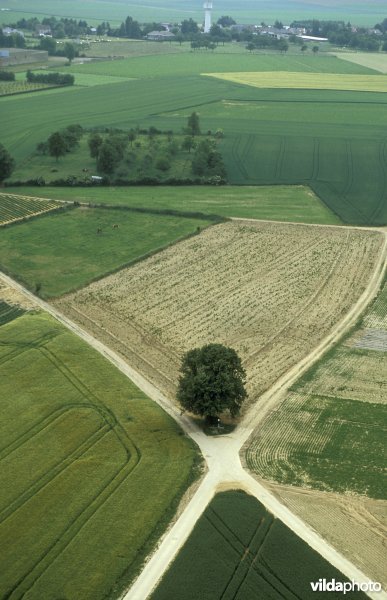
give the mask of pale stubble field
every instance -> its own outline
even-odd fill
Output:
[[[374,232],[341,228],[240,221],[217,225],[146,260],[92,284],[74,294],[65,296],[55,302],[64,312],[115,348],[135,367],[172,399],[175,395],[181,357],[188,349],[211,342],[223,343],[236,349],[241,356],[248,378],[249,402],[253,402],[288,369],[314,348],[345,314],[361,295],[368,283],[382,247],[382,235]]]

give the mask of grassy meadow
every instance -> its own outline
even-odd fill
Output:
[[[131,212],[122,210],[104,209],[73,208],[64,212],[42,216],[29,222],[13,225],[3,230],[0,240],[0,265],[3,270],[20,280],[32,290],[38,289],[42,297],[58,296],[82,286],[91,281],[132,262],[204,227],[209,224],[207,220]]]
[[[340,219],[328,209],[308,187],[300,186],[278,186],[224,186],[220,188],[212,186],[187,186],[131,187],[127,188],[121,187],[64,188],[52,187],[29,187],[13,188],[18,193],[33,196],[37,194],[48,199],[73,200],[81,202],[102,203],[108,205],[121,205],[134,208],[186,211],[199,211],[205,214],[213,214],[225,217],[235,217],[323,224],[341,224]]]
[[[172,515],[177,500],[189,481],[196,454],[192,445],[169,417],[98,353],[47,315],[28,313],[0,327],[0,394],[3,417],[1,427],[0,542],[8,551],[1,556],[0,597],[55,598],[94,600],[115,597],[125,583],[131,579]]]
[[[224,54],[220,52],[206,54],[191,52],[164,55],[153,55],[75,65],[67,69],[79,78],[79,85],[66,89],[66,93],[51,91],[0,98],[1,124],[3,142],[16,159],[18,170],[33,176],[33,156],[37,143],[47,138],[55,125],[58,129],[77,122],[85,127],[148,128],[152,125],[163,131],[172,130],[179,135],[193,109],[199,113],[202,131],[224,129],[225,136],[219,145],[226,164],[230,183],[242,185],[309,185],[317,195],[342,222],[353,224],[382,224],[387,222],[386,155],[387,98],[385,93],[369,91],[255,88],[233,82],[200,76],[205,72],[262,72],[263,78],[276,71],[284,73],[284,86],[290,73],[311,74],[320,72],[323,82],[325,77],[361,78],[368,76],[384,82],[384,77],[364,67],[330,56]],[[29,115],[29,127],[25,127],[25,113]],[[315,218],[305,213],[305,220]]]
[[[311,599],[321,596],[312,591],[310,582],[318,581],[322,576],[328,580],[346,581],[345,577],[278,520],[273,517],[255,498],[240,491],[230,491],[217,494],[198,521],[189,538],[151,597],[152,600],[169,600],[174,597],[183,600],[220,600],[225,598],[278,600]],[[349,592],[347,598],[366,598],[361,592]]]

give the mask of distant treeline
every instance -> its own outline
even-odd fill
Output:
[[[14,81],[15,79],[15,73],[12,72],[0,71],[0,81]]]
[[[56,72],[50,73],[35,73],[29,70],[28,70],[26,74],[26,78],[28,82],[33,83],[43,83],[57,85],[74,85],[74,76],[70,74],[64,74]]]
[[[294,21],[290,27],[301,27],[305,28],[308,35],[319,37],[327,37],[328,41],[337,46],[354,48],[362,50],[375,51],[382,50],[387,52],[387,18],[380,23],[375,24],[373,29],[368,28],[354,27],[349,22],[339,21],[302,20]]]
[[[141,23],[129,16],[118,27],[111,26],[109,22],[103,22],[94,27],[85,21],[68,18],[46,17],[41,20],[35,17],[27,19],[23,18],[9,26],[15,29],[33,32],[37,35],[45,35],[41,39],[39,48],[49,51],[51,55],[60,54],[60,49],[56,48],[56,40],[68,37],[73,38],[84,35],[94,33],[100,36],[107,35],[113,37],[136,39],[143,39],[153,30],[159,31],[166,30],[162,23],[156,22]],[[290,24],[290,28],[304,28],[308,35],[327,38],[334,45],[369,51],[387,50],[387,18],[380,23],[376,23],[373,28],[359,27],[352,27],[350,22],[312,19],[306,20],[295,20]],[[190,18],[169,27],[174,36],[173,40],[179,43],[186,41],[194,42],[194,48],[205,47],[213,50],[216,44],[233,41],[254,43],[257,48],[264,48],[266,44],[256,44],[256,38],[268,38],[264,30],[266,26],[263,22],[261,28],[250,25],[233,27],[237,23],[229,16],[222,16],[212,26],[209,34],[203,34],[195,20]],[[25,47],[24,37],[16,33],[5,36],[0,28],[0,46],[5,46]],[[286,37],[288,42],[303,43],[300,38],[295,35],[289,35],[280,20],[276,20],[274,24],[275,33],[281,38]]]

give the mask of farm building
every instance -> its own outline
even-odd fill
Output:
[[[169,31],[163,31],[152,31],[146,36],[148,40],[155,41],[161,41],[165,40],[169,41],[174,39],[175,35]]]
[[[0,67],[9,66],[23,64],[28,64],[32,63],[39,62],[39,63],[48,61],[48,51],[36,50],[23,49],[11,48],[5,48],[0,50]]]

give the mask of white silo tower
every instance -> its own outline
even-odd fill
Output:
[[[204,3],[205,15],[204,29],[204,33],[209,33],[211,28],[211,12],[213,7],[212,2],[208,1]]]

